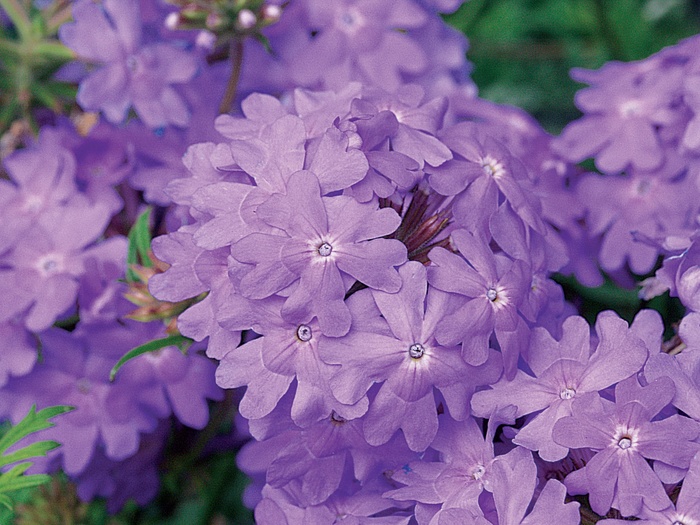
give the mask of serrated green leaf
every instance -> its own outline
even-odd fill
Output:
[[[34,487],[47,482],[51,479],[49,475],[45,474],[39,474],[25,475],[26,470],[32,465],[29,461],[17,465],[7,472],[0,475],[0,493],[5,493],[21,489]]]
[[[14,452],[6,455],[0,456],[0,466],[3,466],[36,457],[45,456],[50,451],[60,446],[60,443],[53,441],[41,441],[39,442],[33,443]]]
[[[149,256],[151,242],[150,219],[152,212],[152,208],[148,207],[136,220],[128,235],[129,243],[127,257],[127,262],[129,266],[127,270],[127,280],[132,281],[139,281],[138,277],[131,269],[131,265],[140,265],[146,267],[153,267],[153,262]]]
[[[181,350],[185,347],[189,346],[193,341],[185,336],[179,335],[174,335],[165,338],[152,341],[135,348],[128,352],[115,364],[110,373],[110,381],[113,381],[118,371],[125,363],[138,356],[170,346],[178,346]]]
[[[34,433],[55,426],[48,419],[67,412],[73,410],[73,407],[63,406],[58,406],[45,408],[37,412],[34,404],[27,415],[18,423],[10,428],[0,440],[0,454],[4,454],[5,451],[23,438]]]

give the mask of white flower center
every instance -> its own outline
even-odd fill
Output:
[[[242,9],[238,14],[237,21],[239,26],[243,29],[250,29],[254,27],[257,23],[257,18],[251,10],[247,9]]]
[[[409,348],[409,354],[411,358],[415,359],[419,359],[424,355],[425,349],[422,344],[418,343],[413,343]]]
[[[577,392],[573,389],[568,387],[563,389],[560,393],[560,398],[563,400],[569,400],[573,398]]]
[[[42,207],[44,202],[42,197],[37,195],[27,195],[24,200],[23,206],[22,207],[23,211],[30,213],[35,213],[39,211]]]
[[[317,250],[320,256],[327,257],[331,255],[332,251],[333,250],[332,245],[327,242],[323,242],[322,244],[318,246]]]
[[[629,100],[619,105],[618,109],[620,114],[624,117],[630,117],[638,115],[642,112],[643,107],[640,101],[636,100]]]
[[[312,337],[312,332],[311,328],[307,325],[302,324],[298,326],[296,333],[298,339],[303,342],[308,342]]]
[[[38,260],[35,266],[41,275],[45,277],[49,277],[62,272],[63,270],[62,258],[57,254],[47,254]]]
[[[618,447],[624,450],[629,449],[632,445],[632,440],[628,437],[624,437],[618,441]]]
[[[498,294],[496,290],[493,288],[489,288],[486,295],[487,295],[487,297],[490,301],[494,301],[498,298]]]
[[[365,20],[361,13],[354,9],[348,9],[339,14],[338,19],[338,28],[347,34],[352,35],[365,25]]]
[[[481,165],[484,172],[489,176],[494,178],[498,178],[502,177],[505,173],[505,169],[502,163],[489,155],[488,155],[481,160]]]
[[[471,477],[475,480],[477,480],[477,481],[481,479],[485,473],[485,469],[483,465],[479,465],[473,469],[471,473]]]

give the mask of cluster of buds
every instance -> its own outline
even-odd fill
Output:
[[[233,40],[239,40],[253,35],[258,36],[262,29],[278,21],[282,13],[283,5],[269,2],[265,0],[208,0],[193,2],[186,0],[169,0],[180,9],[172,13],[166,18],[165,23],[169,29],[198,29],[212,36],[217,47],[225,44]]]

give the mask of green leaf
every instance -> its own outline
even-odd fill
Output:
[[[34,50],[36,54],[47,59],[67,62],[76,58],[75,53],[70,49],[62,44],[58,41],[50,40],[42,41],[35,45]]]
[[[0,457],[0,466],[3,466],[28,459],[46,455],[50,451],[60,446],[60,443],[53,441],[43,441],[39,442],[33,443],[14,452]]]
[[[138,277],[131,269],[131,265],[141,265],[145,267],[153,267],[153,262],[149,256],[151,242],[150,223],[150,219],[152,212],[152,208],[148,207],[137,219],[130,231],[128,235],[129,243],[127,257],[127,262],[129,266],[127,270],[127,280],[132,281],[139,281]]]
[[[47,482],[51,479],[49,475],[43,474],[26,475],[25,473],[32,463],[24,460],[46,455],[50,451],[61,445],[53,441],[41,441],[33,443],[7,454],[5,452],[30,434],[55,426],[49,419],[72,410],[74,407],[62,406],[48,407],[37,412],[34,404],[26,416],[18,423],[10,427],[0,440],[0,466],[16,463],[9,471],[0,474],[0,504],[12,510],[12,500],[5,493],[38,486]]]
[[[7,508],[11,511],[13,510],[12,501],[8,496],[4,494],[0,494],[0,505],[2,505]]]
[[[134,358],[146,353],[152,352],[170,346],[177,346],[181,349],[189,347],[193,340],[181,335],[174,335],[162,339],[154,340],[133,349],[125,354],[114,366],[110,372],[110,381],[113,381],[119,369],[127,362]]]
[[[49,407],[36,412],[36,407],[34,404],[26,416],[17,424],[11,427],[0,440],[0,454],[4,454],[6,450],[18,442],[23,438],[34,433],[55,426],[48,419],[73,410],[73,407],[61,406]]]
[[[0,7],[2,7],[12,22],[23,40],[31,39],[32,33],[31,21],[22,4],[17,0],[0,0]]]
[[[26,470],[33,464],[29,462],[25,462],[17,465],[8,471],[0,475],[0,493],[4,493],[27,488],[31,488],[47,482],[51,479],[49,475],[45,474],[39,474],[25,475]]]

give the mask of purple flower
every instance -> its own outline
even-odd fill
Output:
[[[586,218],[591,236],[604,235],[598,256],[602,267],[609,272],[621,269],[627,262],[634,273],[644,274],[652,270],[659,254],[658,247],[639,241],[640,237],[656,238],[683,231],[692,225],[691,217],[697,212],[697,200],[692,197],[696,193],[693,177],[682,176],[671,180],[651,174],[633,172],[625,176],[602,176],[589,174],[582,178],[576,189],[577,193],[587,212]]]
[[[83,59],[103,66],[92,72],[80,85],[76,101],[85,109],[93,111],[102,110],[110,122],[119,123],[124,120],[128,110],[132,105],[141,119],[147,126],[155,128],[171,124],[186,126],[190,116],[186,105],[172,85],[190,81],[196,72],[197,65],[192,55],[165,43],[142,45],[142,35],[139,4],[137,0],[105,0],[100,6],[88,0],[80,0],[73,5],[74,22],[63,25],[60,32],[61,40]]]
[[[343,299],[349,286],[343,283],[349,276],[372,288],[392,292],[398,291],[402,282],[394,268],[406,260],[406,248],[399,241],[377,238],[392,233],[399,225],[399,216],[391,209],[377,209],[373,204],[360,204],[346,196],[321,197],[321,189],[318,179],[310,172],[300,171],[290,177],[286,194],[275,194],[257,208],[257,215],[268,225],[278,229],[283,235],[260,232],[250,233],[232,245],[231,254],[240,262],[254,265],[253,269],[242,278],[240,288],[243,295],[255,299],[268,297],[296,283],[284,306],[281,314],[290,319],[305,320],[315,313],[324,335],[335,336],[344,335],[350,329],[351,315]]]
[[[6,321],[19,315],[24,317],[25,326],[31,331],[40,331],[49,327],[56,319],[74,306],[79,287],[78,280],[85,273],[85,261],[91,257],[121,261],[126,256],[126,239],[117,236],[98,244],[93,244],[103,233],[110,217],[107,209],[101,206],[70,206],[42,215],[40,223],[30,228],[12,250],[0,259],[0,287],[5,298],[0,307],[0,321]]]
[[[30,373],[38,357],[38,349],[36,345],[36,341],[32,341],[31,334],[23,327],[11,322],[0,323],[0,338],[4,343],[5,347],[0,358],[0,387],[5,386],[11,377],[17,377],[26,375]]]
[[[455,218],[460,225],[471,230],[486,233],[488,226],[488,219],[504,198],[529,227],[544,234],[545,228],[540,215],[540,203],[533,196],[528,187],[530,183],[525,166],[503,145],[471,122],[463,122],[446,129],[437,136],[457,155],[454,160],[430,171],[429,181],[432,188],[442,195],[457,195],[454,207]]]
[[[476,516],[482,513],[479,503],[480,495],[485,491],[492,492],[492,467],[495,458],[494,449],[494,434],[500,424],[513,422],[513,406],[491,413],[485,437],[477,420],[471,417],[463,421],[455,421],[445,415],[440,417],[440,428],[431,447],[440,453],[439,461],[414,461],[393,472],[392,479],[406,486],[387,492],[385,496],[401,501],[415,501],[422,505],[435,506],[432,520],[438,520],[450,514],[450,509],[466,509]]]
[[[554,425],[553,438],[560,445],[570,448],[590,448],[599,452],[583,468],[570,474],[565,481],[570,494],[589,493],[591,508],[602,516],[613,506],[625,516],[638,515],[644,506],[657,512],[667,507],[668,499],[661,482],[647,462],[649,458],[679,468],[688,468],[691,460],[698,450],[698,445],[694,442],[699,432],[698,423],[684,416],[674,415],[658,421],[654,417],[672,400],[675,389],[672,381],[667,377],[659,378],[645,387],[640,386],[635,376],[618,383],[615,389],[615,403],[603,399],[591,392],[575,399],[572,405],[572,415],[562,418]]]
[[[696,454],[691,462],[689,470],[684,480],[675,505],[668,499],[668,507],[661,510],[652,510],[645,506],[637,516],[639,525],[656,525],[660,524],[667,525],[683,524],[687,523],[691,524],[700,521],[700,455]],[[622,525],[629,524],[628,520],[609,519],[597,522],[603,525]]]
[[[583,318],[576,316],[568,317],[563,323],[563,335],[560,341],[555,341],[547,331],[539,327],[533,329],[529,349],[524,356],[533,376],[519,370],[511,381],[504,378],[489,389],[478,392],[472,397],[472,408],[475,416],[486,417],[497,407],[512,404],[517,406],[516,418],[535,413],[518,432],[512,442],[538,452],[541,458],[547,461],[561,460],[567,455],[568,449],[552,440],[552,430],[556,422],[563,417],[571,415],[571,407],[575,399],[587,393],[596,393],[638,372],[644,364],[648,353],[643,343],[627,326],[626,322],[611,313],[599,315],[595,325],[599,341],[593,353],[589,339],[589,326]]]
[[[683,318],[678,329],[678,333],[684,346],[683,351],[675,355],[662,352],[659,344],[659,351],[651,355],[645,367],[644,372],[648,380],[652,381],[665,376],[671,378],[676,386],[672,404],[677,408],[697,421],[700,421],[700,384],[697,372],[700,358],[700,313],[692,312]]]
[[[577,80],[589,83],[593,86],[577,92],[576,104],[585,113],[584,117],[568,125],[553,146],[555,151],[571,161],[578,162],[595,155],[596,166],[602,171],[608,173],[618,173],[632,166],[638,170],[653,170],[663,165],[665,154],[659,129],[671,125],[678,116],[673,109],[683,77],[683,67],[672,62],[664,63],[656,57],[651,57],[647,60],[629,64],[611,63],[596,72],[574,70],[572,76]]]
[[[255,507],[255,520],[260,525],[291,525],[295,523],[333,523],[338,520],[345,520],[348,524],[377,525],[408,525],[412,517],[407,512],[395,509],[394,502],[382,497],[376,488],[367,486],[361,488],[352,486],[344,486],[327,500],[321,504],[305,507],[294,505],[285,491],[280,489],[275,489],[268,485],[263,488],[264,499]]]
[[[74,411],[57,421],[56,426],[42,433],[42,439],[52,439],[64,445],[56,452],[62,459],[62,466],[66,473],[74,475],[84,471],[97,447],[102,446],[106,455],[113,460],[122,460],[136,453],[139,447],[140,433],[154,431],[159,416],[154,409],[157,399],[148,399],[152,393],[130,375],[118,376],[114,383],[109,383],[109,371],[119,357],[129,349],[119,342],[104,345],[105,339],[101,339],[102,348],[99,354],[91,352],[83,336],[75,332],[70,333],[57,329],[51,329],[41,334],[43,362],[28,375],[13,380],[3,389],[0,401],[2,414],[15,420],[25,414],[33,403],[41,407],[62,404],[75,407]]]
[[[388,4],[377,0],[302,0],[287,7],[281,20],[269,30],[271,45],[277,51],[294,85],[316,88],[323,86],[335,89],[342,88],[351,80],[358,80],[393,91],[401,85],[403,73],[419,73],[425,70],[428,64],[426,53],[405,31],[417,28],[425,24],[428,15],[412,0],[402,0]]]
[[[503,351],[505,372],[508,377],[513,377],[515,373],[523,333],[516,330],[525,325],[519,314],[519,306],[524,294],[524,288],[529,284],[525,280],[525,265],[521,260],[512,261],[501,255],[495,255],[482,239],[464,230],[454,230],[450,236],[463,258],[440,247],[432,249],[429,256],[432,263],[428,270],[429,283],[436,288],[464,297],[466,301],[457,309],[443,318],[436,327],[436,339],[441,345],[450,346],[461,343],[463,357],[469,364],[478,365],[484,362],[488,354],[489,339],[494,331]]]
[[[367,412],[367,400],[336,401],[327,382],[336,368],[325,363],[318,356],[319,341],[323,339],[322,331],[317,321],[307,319],[297,322],[286,321],[280,312],[284,302],[283,298],[270,298],[259,302],[242,299],[221,309],[219,313],[220,324],[225,328],[234,330],[246,325],[252,325],[262,336],[229,351],[220,358],[221,362],[216,373],[217,384],[224,388],[248,386],[239,407],[242,415],[250,419],[260,419],[272,413],[295,379],[291,409],[291,419],[299,426],[306,427],[315,422],[329,417],[333,413],[344,418],[356,418]]]
[[[76,161],[71,152],[61,146],[44,132],[40,135],[39,143],[32,147],[18,151],[4,159],[3,163],[10,180],[0,179],[0,217],[3,227],[0,231],[0,256],[26,235],[27,230],[38,222],[39,218],[45,214],[51,214],[69,204],[80,200],[75,179],[76,173]]]
[[[536,489],[537,479],[537,468],[530,453],[524,454],[519,447],[510,453],[500,457],[492,464],[492,488],[499,525],[538,525],[544,523],[555,523],[563,525],[575,525],[580,523],[579,504],[575,502],[565,503],[566,489],[558,480],[549,480],[541,490],[530,512],[527,512]]]
[[[391,293],[372,290],[373,305],[359,298],[350,305],[353,316],[353,328],[345,337],[325,338],[319,343],[319,352],[322,359],[328,363],[342,365],[329,382],[335,398],[346,403],[354,403],[366,395],[373,383],[382,383],[365,417],[364,433],[369,443],[376,445],[386,443],[397,429],[401,428],[411,449],[424,450],[432,441],[438,429],[438,423],[434,387],[443,394],[448,409],[455,419],[464,419],[468,413],[467,406],[469,397],[477,385],[494,380],[500,372],[500,365],[493,354],[480,368],[469,366],[463,362],[458,349],[440,346],[435,340],[436,325],[449,309],[451,295],[427,286],[426,268],[418,262],[409,262],[398,268],[403,284],[399,292]],[[376,311],[376,316],[367,316],[370,311]]]
[[[128,500],[134,500],[143,507],[156,497],[160,484],[158,463],[167,438],[168,424],[162,421],[155,431],[143,437],[138,451],[132,456],[120,461],[116,461],[107,457],[101,449],[97,449],[85,470],[78,475],[73,477],[72,481],[77,484],[77,493],[81,500],[89,502],[98,497],[107,498],[107,508],[110,513],[116,513],[125,505]]]

